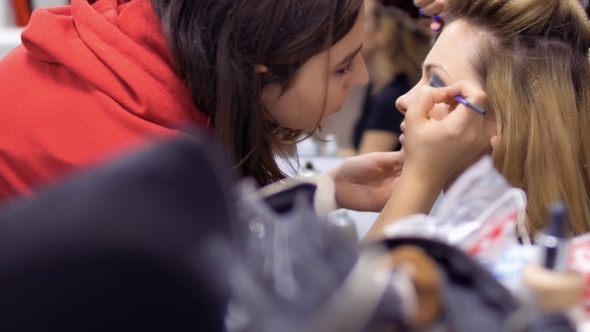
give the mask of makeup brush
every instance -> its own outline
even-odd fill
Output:
[[[485,115],[486,111],[480,107],[470,102],[464,97],[460,95],[457,95],[453,97],[453,98],[460,103],[470,108],[478,113],[482,115]],[[441,88],[446,87],[446,84],[440,78],[436,73],[432,73],[430,80],[430,85],[437,88]]]

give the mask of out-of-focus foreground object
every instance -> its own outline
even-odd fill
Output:
[[[226,165],[215,160],[216,152],[198,140],[184,138],[158,144],[154,147],[107,164],[88,173],[78,175],[58,186],[41,192],[33,199],[8,202],[0,210],[0,326],[7,331],[222,331],[222,321],[227,295],[224,276],[219,275],[218,263],[223,260],[223,244],[229,233],[231,176]]]

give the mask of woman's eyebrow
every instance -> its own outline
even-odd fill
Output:
[[[352,61],[360,51],[362,49],[363,45],[362,43],[358,48],[349,54],[339,63],[334,67],[338,67],[343,66],[345,65]]]
[[[449,74],[441,65],[433,63],[429,63],[424,65],[424,72],[430,74],[433,69],[438,69],[444,73],[448,78],[452,78],[451,77]]]

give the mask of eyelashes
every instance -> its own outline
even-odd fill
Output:
[[[354,62],[350,62],[346,67],[342,69],[337,71],[337,74],[342,76],[348,74],[354,70]]]
[[[431,77],[429,81],[429,85],[432,87],[439,88],[446,87],[446,85],[442,80],[436,73],[432,73]]]

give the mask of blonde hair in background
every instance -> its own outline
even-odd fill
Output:
[[[407,74],[411,85],[415,84],[420,80],[422,73],[422,64],[431,47],[431,39],[427,36],[421,34],[417,29],[415,20],[413,19],[403,11],[392,7],[388,9],[379,3],[375,8],[374,14],[377,32],[377,37],[380,41],[380,45],[387,45],[385,50],[388,55],[390,67],[385,69],[392,78],[401,73]]]
[[[571,231],[575,234],[590,232],[590,62],[587,55],[590,44],[590,25],[585,12],[576,0],[448,0],[449,21],[462,20],[474,28],[481,37],[479,47],[472,59],[472,63],[488,96],[488,115],[496,121],[498,140],[492,155],[496,166],[512,185],[524,189],[528,196],[527,223],[529,231],[534,233],[545,227],[546,214],[551,203],[560,199],[565,200],[569,210]]]

